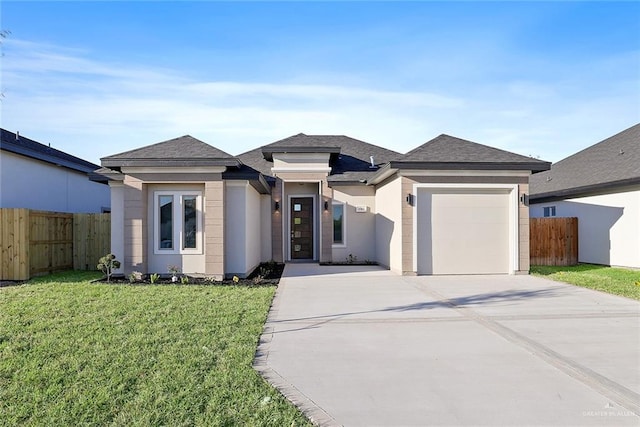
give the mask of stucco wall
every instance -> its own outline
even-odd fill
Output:
[[[376,261],[376,230],[375,199],[375,189],[370,186],[337,186],[333,188],[333,201],[344,203],[345,239],[345,245],[333,245],[332,250],[332,257],[334,262],[344,262],[350,254],[357,257],[358,261]],[[356,206],[366,207],[366,212],[356,212]]]
[[[553,203],[531,204],[530,209],[530,217],[543,217],[544,206],[556,206],[556,217],[578,217],[578,258],[580,262],[640,268],[640,185],[621,192],[570,199]]]
[[[273,259],[272,250],[272,221],[274,214],[271,195],[267,194],[268,195],[260,195],[260,221],[261,219],[260,238],[261,256],[260,258],[262,262],[267,262]]]
[[[261,245],[259,241],[261,234],[261,199],[260,195],[252,186],[247,183],[245,187],[246,203],[245,244],[246,251],[245,260],[245,267],[244,272],[249,275],[260,262],[261,258]]]
[[[225,182],[225,234],[226,238],[225,247],[225,274],[241,275],[245,273],[246,259],[245,247],[246,245],[246,217],[247,207],[246,192],[244,183],[236,181]]]
[[[397,177],[376,187],[375,199],[375,242],[377,262],[382,265],[387,267],[396,272],[402,273],[402,204],[401,181],[401,177]]]
[[[225,202],[225,212],[226,216],[225,227],[225,274],[246,277],[260,263],[262,251],[262,245],[258,240],[261,236],[261,209],[261,195],[246,181],[226,181],[225,186],[226,197]]]
[[[120,182],[111,182],[109,186],[111,190],[111,200],[112,212],[110,216],[111,222],[111,251],[116,257],[120,261],[124,260],[125,253],[124,238],[124,185]],[[122,264],[120,269],[115,270],[116,275],[124,272]]]
[[[109,186],[90,181],[87,175],[61,167],[4,151],[0,151],[0,207],[7,208],[24,208],[53,211],[77,213],[101,213],[103,208],[111,207]]]

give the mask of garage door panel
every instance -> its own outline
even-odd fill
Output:
[[[506,190],[494,191],[460,190],[445,193],[441,190],[420,190],[418,202],[418,245],[418,274],[492,274],[509,272],[509,196]]]

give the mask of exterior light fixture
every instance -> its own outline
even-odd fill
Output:
[[[277,212],[280,210],[280,205],[279,201],[275,201],[274,207],[274,211]]]
[[[527,204],[528,206],[528,195],[524,194],[521,194],[519,198],[521,204],[526,206]]]
[[[324,210],[327,211],[328,211],[328,207],[329,207],[328,201],[325,201],[324,204]]]
[[[415,205],[414,204],[414,194],[413,196],[410,192],[408,195],[407,193],[406,200],[407,204],[409,204],[411,206]]]

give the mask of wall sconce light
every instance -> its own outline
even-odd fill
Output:
[[[414,195],[413,195],[409,193],[406,197],[406,202],[411,206],[415,205],[414,204]]]
[[[528,195],[524,194],[521,194],[519,198],[521,204],[525,206],[529,205],[528,204]]]
[[[277,212],[280,210],[280,205],[279,201],[275,201],[274,207],[274,211]]]
[[[328,211],[329,206],[328,201],[325,201],[324,204],[324,210],[327,211]]]

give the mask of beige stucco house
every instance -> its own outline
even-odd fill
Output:
[[[234,157],[190,136],[186,136],[103,158],[102,168],[95,173],[111,186],[112,226],[112,252],[122,261],[122,272],[166,273],[169,265],[177,265],[185,273],[198,273],[220,278],[231,275],[246,276],[261,262],[272,260],[280,262],[375,262],[401,274],[514,274],[529,271],[529,211],[526,202],[530,174],[549,169],[549,163],[442,134],[405,155],[345,136],[299,134]]]
[[[580,262],[636,268],[640,268],[640,123],[553,164],[550,170],[534,176],[531,181],[531,217],[578,217],[578,258]]]

